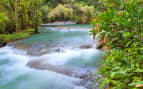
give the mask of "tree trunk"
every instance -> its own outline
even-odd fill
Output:
[[[16,28],[15,26],[15,31],[17,34],[18,30],[18,21],[17,8],[17,0],[14,0],[15,8],[15,24]]]
[[[39,33],[38,28],[39,27],[35,26],[35,33]]]

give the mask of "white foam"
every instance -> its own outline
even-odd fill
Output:
[[[18,63],[18,61],[22,63],[27,63],[29,60],[29,55],[28,57],[26,51],[15,49],[11,47],[7,46],[6,47],[0,48],[0,54],[3,54],[1,55],[0,56],[0,60],[5,59],[7,59],[11,61],[17,61]]]
[[[44,88],[46,85],[47,87],[47,89],[51,89],[49,87],[52,85],[56,86],[52,89],[58,89],[58,87],[64,87],[70,89],[87,89],[83,87],[75,85],[74,82],[79,82],[82,80],[76,78],[65,76],[65,75],[50,71],[46,71],[31,69],[26,66],[27,62],[32,59],[32,57],[27,55],[25,51],[15,49],[7,46],[7,47],[0,48],[0,61],[5,60],[9,60],[9,63],[0,67],[1,75],[0,82],[0,88],[1,86],[14,87],[10,89],[18,89],[22,88],[29,89],[41,89],[42,86]],[[67,61],[64,59],[70,57],[74,54],[74,55],[78,55],[78,52],[72,51],[66,51],[66,54],[60,53],[50,54],[46,54],[49,55],[50,55],[52,61],[52,56],[54,57],[59,55],[60,57],[61,55],[60,60],[54,60],[57,62],[63,63],[59,61],[63,59],[63,61]],[[20,78],[24,76],[27,76],[26,79],[21,80],[23,81],[19,81],[16,79],[22,79]],[[12,83],[15,82],[17,83],[15,84]],[[13,85],[9,85],[9,84],[14,84]],[[46,55],[45,56],[42,57],[46,57]],[[41,86],[40,87],[40,88],[37,87]],[[61,81],[63,82],[58,82]]]
[[[97,54],[98,56],[98,50],[94,49],[83,49],[79,50],[80,49],[76,50],[64,50],[64,52],[58,53],[60,52],[48,54],[42,55],[44,56],[34,58],[34,60],[37,59],[37,60],[41,60],[41,62],[46,64],[46,63],[54,65],[63,65],[69,61],[73,60],[73,58],[75,58],[82,57],[83,59],[83,61],[91,61],[92,59],[90,58]]]
[[[90,31],[92,29],[90,28],[86,28],[78,27],[80,28],[68,27],[63,28],[57,27],[42,27],[45,29],[56,31],[66,32],[73,31]]]

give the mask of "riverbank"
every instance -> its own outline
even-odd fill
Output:
[[[4,44],[14,41],[24,39],[29,37],[34,33],[34,29],[28,29],[26,30],[25,30],[21,32],[10,34],[0,34],[0,46],[6,46]]]

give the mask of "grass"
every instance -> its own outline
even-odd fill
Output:
[[[30,37],[32,33],[33,34],[34,33],[34,29],[27,29],[21,32],[10,34],[0,34],[0,43],[2,43],[7,42],[5,43],[18,40]]]
[[[27,29],[22,32],[32,34],[35,32],[35,29]]]

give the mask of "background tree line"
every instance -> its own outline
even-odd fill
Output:
[[[85,24],[89,23],[94,16],[96,8],[96,4],[97,4],[99,0],[60,0],[1,0],[0,3],[0,33],[2,34],[6,34],[16,32],[14,33],[20,32],[26,29],[30,28],[34,28],[36,33],[38,32],[38,28],[41,22],[46,23],[57,21],[71,21],[76,22],[81,24],[81,23]]]
[[[37,1],[33,0],[1,0],[0,3],[0,33],[11,33],[16,32],[16,33],[21,31],[25,29],[31,28],[35,28],[36,29],[35,32],[37,32],[37,29],[41,21],[41,17],[39,16],[41,16],[40,5],[42,5],[42,0],[35,0]]]
[[[115,6],[117,7],[121,5],[119,2],[119,0],[1,0],[0,3],[0,33],[2,34],[6,34],[16,32],[14,33],[20,32],[26,29],[30,28],[34,28],[36,33],[38,32],[38,28],[41,22],[42,23],[48,23],[56,21],[71,21],[75,22],[79,24],[86,24],[90,23],[93,18],[95,18],[96,13],[97,13],[105,9],[105,7],[110,7]],[[116,2],[116,4],[114,3],[112,2]]]

